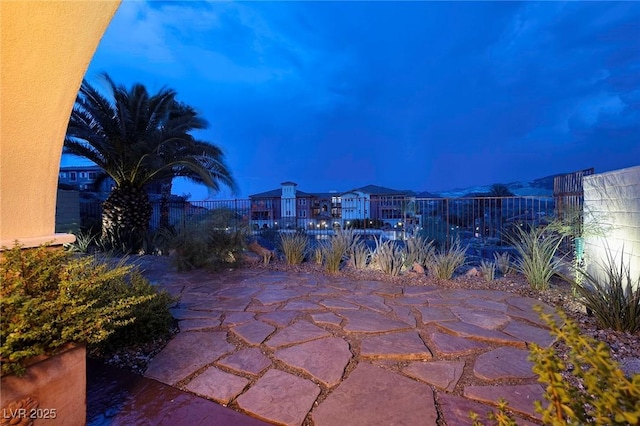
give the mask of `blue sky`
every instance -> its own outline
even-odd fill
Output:
[[[221,146],[240,188],[240,197],[277,188],[282,181],[296,181],[302,191],[346,190],[370,184],[402,189],[435,191],[467,186],[527,180],[592,167],[601,172],[640,164],[640,2],[524,2],[164,2],[124,1],[106,32],[89,67],[87,78],[95,83],[101,71],[127,86],[139,81],[155,92],[165,85],[178,91],[178,99],[195,107],[211,125],[197,136]],[[190,192],[193,200],[210,197],[206,190],[178,184],[173,192]]]

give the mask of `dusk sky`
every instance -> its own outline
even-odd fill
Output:
[[[165,85],[177,91],[179,100],[195,107],[209,123],[209,129],[196,135],[221,147],[239,185],[241,197],[276,188],[284,181],[297,181],[299,190],[311,192],[344,191],[369,184],[431,192],[461,187],[520,181],[592,167],[601,172],[640,164],[640,2],[576,2],[564,3],[468,2],[166,2],[124,1],[103,37],[87,73],[88,80],[98,84],[100,72],[107,72],[118,84],[144,83],[153,94]],[[194,201],[208,197],[207,190],[177,184],[174,193],[190,192]]]

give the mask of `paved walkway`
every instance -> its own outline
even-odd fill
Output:
[[[504,398],[521,418],[518,424],[528,424],[527,419],[536,418],[533,401],[542,399],[543,390],[533,375],[526,348],[528,341],[550,346],[552,339],[531,307],[539,301],[499,291],[442,289],[438,287],[402,286],[376,281],[354,281],[341,277],[245,269],[216,275],[200,271],[189,273],[164,272],[150,277],[156,284],[181,297],[180,305],[171,311],[179,323],[181,332],[151,362],[145,376],[234,408],[249,415],[274,424],[355,425],[435,425],[438,418],[449,426],[471,424],[467,414],[472,410],[484,415],[499,398]]]

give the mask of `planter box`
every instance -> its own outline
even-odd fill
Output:
[[[54,356],[46,357],[39,357],[29,364],[24,375],[20,377],[13,375],[3,376],[0,380],[1,391],[0,400],[0,424],[4,425],[18,417],[24,420],[33,419],[33,426],[42,425],[52,426],[57,425],[80,426],[86,423],[86,351],[84,346],[78,346],[72,345]],[[30,424],[27,422],[19,424]]]

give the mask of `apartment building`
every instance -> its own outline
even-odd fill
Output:
[[[413,224],[417,223],[418,217],[412,209],[415,204],[415,198],[411,191],[401,191],[374,185],[370,185],[344,192],[310,193],[299,190],[296,183],[287,181],[282,183],[280,188],[250,196],[251,206],[251,221],[254,228],[274,227],[288,229],[325,229],[330,228],[374,225],[378,228],[382,223],[386,227],[393,228],[402,227],[405,222]]]

